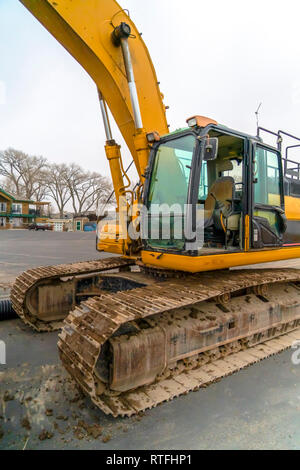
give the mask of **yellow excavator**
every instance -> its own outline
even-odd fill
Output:
[[[197,115],[188,118],[186,127],[170,133],[163,99],[151,59],[139,32],[126,11],[113,0],[20,0],[28,9],[86,70],[97,85],[107,141],[105,151],[110,167],[117,204],[115,223],[99,217],[97,251],[115,254],[110,258],[32,269],[20,275],[12,288],[11,299],[14,309],[25,323],[40,331],[60,329],[58,346],[62,363],[83,391],[107,414],[129,416],[211,383],[289,347],[299,338],[300,316],[300,272],[292,269],[228,269],[254,264],[300,257],[300,165],[289,158],[290,145],[282,157],[284,136],[300,141],[297,137],[283,131],[273,132],[259,127],[256,137],[225,127],[213,119]],[[139,177],[139,185],[133,190],[122,162],[120,147],[113,139],[107,106],[115,120],[130,151]],[[274,147],[263,143],[262,132],[271,132],[278,143]]]

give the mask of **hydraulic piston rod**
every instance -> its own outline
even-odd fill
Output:
[[[113,139],[112,135],[111,128],[108,115],[107,108],[105,101],[102,94],[100,90],[98,88],[98,93],[99,97],[100,107],[102,115],[105,132],[107,141],[112,141]]]
[[[142,129],[143,127],[142,119],[141,114],[140,107],[138,99],[137,90],[132,63],[128,39],[131,33],[131,29],[129,25],[123,22],[113,31],[112,37],[113,43],[117,46],[121,45],[124,61],[126,72],[127,79],[129,87],[131,101],[134,117],[135,126],[137,130]]]
[[[120,146],[116,144],[115,140],[113,139],[108,113],[106,103],[103,96],[101,91],[98,88],[98,91],[100,106],[106,137],[105,153],[109,163],[117,205],[117,212],[119,209],[120,201],[120,197],[124,192],[124,183],[122,170],[123,170],[121,159]]]

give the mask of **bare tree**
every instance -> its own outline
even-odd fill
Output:
[[[13,195],[17,192],[15,190],[15,186],[14,184],[10,178],[6,177],[0,181],[0,186],[8,193]]]
[[[34,192],[33,197],[35,201],[39,202],[44,201],[47,196],[49,196],[49,192],[48,185],[46,178],[47,172],[43,172],[38,181],[37,180],[34,186]]]
[[[66,206],[70,201],[73,207],[75,216],[92,209],[99,212],[107,200],[111,192],[112,188],[107,178],[95,172],[88,172],[84,170],[78,165],[74,163],[70,165],[62,164],[49,164],[45,158],[41,157],[31,156],[21,151],[10,148],[0,153],[0,176],[4,177],[2,185],[6,190],[19,198],[34,199],[39,202],[43,201],[47,195],[54,201],[58,208],[61,217],[63,217],[64,210]]]
[[[35,197],[42,197],[45,195],[44,186],[44,169],[47,164],[47,160],[43,157],[30,156],[26,160],[23,169],[22,180],[23,178],[25,189],[25,195],[27,199],[31,199]]]
[[[18,197],[23,197],[24,195],[23,190],[24,192],[22,177],[22,161],[28,157],[25,153],[10,148],[0,153],[0,174],[5,178],[6,188],[14,191],[15,195]]]
[[[93,209],[97,210],[100,205],[107,199],[111,190],[111,185],[108,180],[108,179],[95,172],[86,172],[78,164],[71,164],[68,169],[65,181],[67,186],[68,186],[71,197],[72,204],[75,216],[77,216],[83,212]]]
[[[0,152],[0,174],[5,178],[6,184],[15,195],[19,198],[25,198],[29,200],[38,196],[39,200],[46,195],[43,189],[43,179],[42,174],[47,161],[44,157],[31,156],[21,151],[9,147],[7,150]]]
[[[64,164],[50,164],[47,169],[45,173],[45,186],[48,192],[47,191],[48,196],[52,198],[57,206],[61,217],[62,219],[65,206],[70,200],[71,196],[68,185],[66,184],[66,180],[68,172],[68,167]]]
[[[111,197],[112,190],[112,186],[108,179],[100,175],[95,174],[94,178],[91,178],[91,198],[87,200],[86,206],[87,205],[90,207],[86,207],[86,210],[91,210],[91,209],[95,210],[98,215],[103,212],[110,197],[110,204],[114,204],[115,200],[114,195]]]

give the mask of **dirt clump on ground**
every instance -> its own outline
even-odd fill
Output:
[[[74,431],[73,433],[75,437],[79,440],[82,440],[85,436],[85,435],[81,427],[77,426],[74,427]]]
[[[56,420],[60,420],[67,421],[68,419],[68,417],[64,415],[58,415],[57,417],[56,415]]]
[[[39,440],[42,441],[47,440],[45,439],[50,439],[52,438],[54,434],[52,432],[45,430],[43,430],[39,435]]]
[[[102,427],[96,423],[91,425],[88,424],[81,420],[78,422],[78,426],[84,429],[87,433],[87,434],[91,436],[95,439],[102,435]]]
[[[15,396],[8,391],[5,391],[3,398],[3,400],[7,402],[8,401],[13,401],[15,397],[13,397]]]
[[[31,430],[31,425],[29,420],[28,417],[24,417],[21,421],[21,426],[24,428],[28,430]]]
[[[112,437],[111,434],[109,434],[105,435],[102,439],[102,442],[105,443],[109,442],[110,441]]]

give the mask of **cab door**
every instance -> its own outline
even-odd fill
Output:
[[[279,152],[263,144],[253,143],[252,160],[252,221],[251,248],[262,248],[283,246],[283,236],[286,229],[286,220],[284,210],[283,175],[282,171],[281,156]]]

